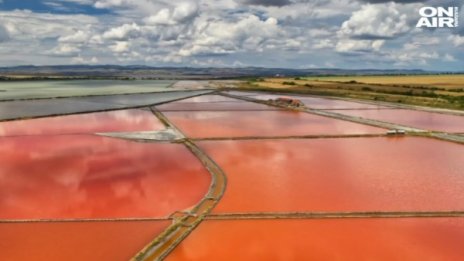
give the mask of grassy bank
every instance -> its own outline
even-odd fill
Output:
[[[372,76],[338,77],[279,78],[259,78],[249,80],[240,84],[238,88],[245,90],[283,92],[342,97],[376,101],[381,101],[413,105],[464,110],[464,76],[460,75],[438,75],[432,76],[429,75],[425,76]]]

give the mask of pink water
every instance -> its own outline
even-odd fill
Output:
[[[221,167],[226,173],[228,181],[226,193],[213,212],[302,211],[393,211],[464,210],[464,146],[457,144],[427,138],[409,137],[407,138],[353,138],[289,140],[233,141],[206,141],[198,143]]]
[[[411,127],[429,130],[449,132],[464,132],[464,116],[451,115],[445,114],[411,110],[345,110],[341,111],[333,111],[335,112],[348,115],[387,122],[394,123]]]
[[[158,106],[156,107],[161,111],[224,111],[237,110],[241,111],[246,110],[279,110],[279,108],[251,102],[247,102],[242,100],[230,98],[218,95],[205,95],[203,96],[199,96],[187,99],[169,103]]]
[[[208,172],[190,151],[181,144],[141,143],[89,135],[61,135],[57,136],[26,136],[14,138],[0,138],[0,219],[70,218],[94,218],[155,217],[166,216],[177,210],[188,208],[198,203],[208,190],[210,182],[210,176]]]
[[[54,134],[66,134],[89,133],[100,132],[131,131],[140,131],[159,130],[164,129],[164,125],[154,116],[152,112],[143,110],[131,109],[133,110],[124,110],[104,112],[94,113],[80,114],[65,116],[52,117],[24,120],[0,122],[0,136],[38,135],[43,134],[51,135]]]
[[[301,95],[283,94],[282,95],[276,94],[269,94],[251,93],[231,92],[231,94],[241,96],[246,96],[254,99],[267,100],[271,99],[275,99],[279,97],[286,97],[295,98],[301,100],[307,107],[315,109],[365,109],[388,108],[385,106],[383,106],[365,103],[348,101],[338,99],[324,98],[314,97]]]
[[[187,135],[191,137],[232,137],[255,136],[284,136],[307,135],[328,135],[351,134],[374,134],[385,133],[386,130],[378,128],[346,121],[324,117],[301,112],[283,111],[254,111],[204,112],[187,111],[185,112],[165,112],[166,116]]]
[[[387,261],[396,260],[452,260],[456,261],[464,259],[463,243],[464,239],[464,218],[411,218],[409,219],[338,219],[306,220],[252,220],[230,221],[205,221],[168,256],[167,261],[198,260],[249,261],[262,260],[272,261],[303,260],[383,260]]]
[[[0,260],[29,261],[29,260],[40,261],[62,260],[73,261],[125,261],[130,259],[147,244],[151,241],[169,225],[169,221],[119,221],[115,222],[70,222],[20,223],[11,224],[5,223],[0,223]]]

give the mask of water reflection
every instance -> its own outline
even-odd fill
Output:
[[[47,135],[58,134],[92,133],[97,132],[126,131],[137,131],[160,130],[164,128],[163,124],[149,111],[133,109],[131,110],[124,110],[104,112],[81,114],[65,116],[42,118],[35,119],[0,122],[0,136],[34,135],[47,134]]]
[[[192,206],[202,198],[208,189],[210,178],[207,172],[194,156],[181,144],[156,144],[138,143],[89,135],[59,136],[29,136],[18,138],[0,138],[0,218],[86,218],[109,217],[152,217],[169,215],[174,211]]]
[[[156,107],[161,111],[242,111],[265,110],[281,110],[275,107],[249,102],[194,102],[190,103],[186,102],[174,102],[166,104]]]
[[[460,210],[464,208],[464,178],[462,171],[464,167],[464,147],[460,145],[431,139],[412,138],[361,138],[261,141],[220,141],[200,142],[201,147],[221,166],[228,176],[228,185],[225,195],[213,212],[275,211],[371,211]]]
[[[410,110],[352,110],[348,111],[334,111],[343,114],[359,117],[389,122],[428,130],[451,132],[464,132],[464,116],[450,115],[439,113],[435,113],[422,111]]]
[[[188,135],[194,137],[227,137],[250,136],[289,136],[296,135],[353,134],[384,133],[385,130],[365,125],[319,116],[301,112],[281,111],[255,111],[239,112],[235,111],[225,112],[221,111],[211,112],[201,112],[189,111],[187,112],[166,112],[165,115]]]

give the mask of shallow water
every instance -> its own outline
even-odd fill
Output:
[[[464,240],[464,218],[438,218],[378,219],[370,219],[268,220],[214,221],[205,221],[168,256],[167,261],[196,260],[239,260],[243,261],[268,260],[356,260],[460,260],[464,259],[464,252],[461,247]]]
[[[247,102],[242,100],[230,98],[218,95],[203,95],[182,100],[157,106],[156,108],[162,111],[237,111],[260,110],[282,110],[275,107],[251,102]]]
[[[157,92],[167,90],[174,81],[168,81],[158,80],[148,81],[140,80],[134,81],[112,80],[70,80],[66,81],[26,81],[4,82],[0,82],[0,89],[4,91],[0,93],[0,100],[15,99],[45,98],[52,97],[65,97],[91,95],[105,95],[125,93]]]
[[[357,110],[335,111],[333,112],[359,117],[394,123],[407,126],[428,130],[451,132],[464,132],[464,116],[451,115],[421,111],[397,109],[399,110]]]
[[[365,103],[348,101],[338,99],[324,98],[306,96],[302,95],[284,94],[281,95],[277,94],[248,93],[236,92],[230,92],[231,95],[245,96],[250,98],[262,100],[275,99],[279,97],[286,97],[295,98],[301,100],[307,107],[315,109],[366,109],[389,108],[385,106],[382,106]]]
[[[87,97],[73,98],[74,100],[96,103],[102,103],[110,105],[140,106],[153,105],[162,102],[185,98],[194,95],[202,94],[209,92],[202,90],[197,90],[193,91],[175,91],[155,93],[136,94],[118,95],[92,96]]]
[[[389,107],[364,103],[347,101],[334,99],[328,99],[311,97],[301,96],[291,96],[301,100],[306,106],[315,109],[366,109],[385,108]]]
[[[75,113],[88,112],[123,108],[141,106],[146,106],[178,99],[209,92],[204,90],[199,90],[195,91],[177,91],[141,94],[121,95],[91,96],[85,97],[27,100],[5,101],[0,102],[0,120],[5,120],[22,118]]]
[[[276,110],[283,110],[278,108],[271,106],[264,105],[251,102],[242,102],[211,102],[210,103],[204,102],[174,102],[158,106],[156,107],[161,111],[208,111],[253,111],[257,110],[260,111],[267,110],[265,111]]]
[[[210,184],[210,175],[198,160],[182,144],[146,143],[130,142],[122,140],[88,135],[60,135],[58,136],[27,136],[15,138],[0,138],[0,219],[76,218],[116,218],[139,217],[164,217],[178,210],[186,209],[198,203],[207,192]]]
[[[110,222],[51,222],[29,223],[0,223],[0,260],[5,260],[24,261],[28,260],[41,261],[59,260],[76,261],[100,261],[104,260],[119,261],[125,261],[130,259],[148,243],[152,240],[169,225],[169,221],[124,221]]]
[[[228,141],[206,141],[198,143],[224,170],[228,179],[227,191],[213,212],[300,211],[405,211],[460,210],[464,209],[464,146],[457,144],[431,139],[411,137],[405,138],[385,138],[349,138],[294,140]]]
[[[164,113],[174,124],[191,137],[232,137],[255,136],[282,136],[305,135],[327,135],[350,134],[375,134],[384,133],[386,130],[365,125],[334,119],[301,112],[283,111],[227,111],[203,112],[188,111],[184,112],[166,112]]]
[[[129,110],[123,110],[104,112],[81,114],[33,119],[0,122],[0,136],[38,135],[44,134],[48,135],[59,134],[72,134],[85,133],[127,131],[140,131],[161,130],[165,128],[163,125],[152,112],[138,109],[133,109]]]

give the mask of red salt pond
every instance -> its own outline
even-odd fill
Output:
[[[275,99],[279,97],[289,97],[298,99],[302,101],[307,107],[315,109],[325,109],[329,110],[336,109],[367,109],[386,108],[390,108],[388,107],[365,103],[348,101],[338,99],[324,98],[306,96],[296,95],[290,95],[282,94],[284,95],[272,94],[246,93],[242,94],[239,92],[233,92],[230,94],[241,96],[245,96],[250,98],[262,100]]]
[[[301,112],[283,111],[245,111],[215,112],[204,112],[186,111],[184,112],[165,112],[164,114],[178,127],[190,137],[233,137],[256,136],[285,136],[308,135],[328,135],[351,134],[376,134],[385,133],[384,129],[369,126],[315,115]]]
[[[421,129],[448,132],[464,132],[464,116],[451,115],[421,111],[397,109],[399,110],[353,110],[333,111],[335,112],[351,116],[359,117],[393,123]]]
[[[169,221],[119,221],[115,222],[71,222],[9,223],[0,223],[0,260],[29,261],[27,260],[42,261],[58,260],[77,261],[100,261],[104,260],[119,261],[125,261],[130,259],[148,243],[152,241],[155,237],[169,225]]]
[[[370,104],[347,101],[335,99],[328,99],[311,97],[303,96],[291,96],[298,99],[299,99],[308,107],[315,109],[369,109],[384,108],[388,108],[388,107]]]
[[[279,260],[369,260],[464,260],[463,246],[464,238],[464,218],[410,218],[408,219],[353,219],[265,220],[215,221],[205,221],[168,256],[167,261],[198,260],[238,260],[245,261],[266,260],[270,261]]]
[[[140,143],[90,135],[60,135],[58,136],[31,136],[0,138],[0,219],[72,218],[111,218],[134,217],[157,217],[169,215],[175,211],[191,207],[200,201],[207,192],[210,184],[210,174],[189,150],[180,144]]]
[[[134,109],[129,110],[124,110],[104,112],[81,114],[65,116],[41,118],[35,119],[0,122],[0,136],[38,135],[43,134],[51,135],[54,134],[69,134],[84,133],[126,131],[140,131],[159,130],[164,129],[164,125],[149,111]]]
[[[161,111],[227,111],[234,110],[232,111],[241,110],[239,111],[248,110],[279,110],[279,108],[274,107],[261,104],[234,99],[218,95],[206,95],[202,96],[199,96],[179,101],[165,104],[156,107]]]
[[[221,111],[242,111],[265,110],[282,110],[280,108],[265,105],[251,102],[222,102],[200,103],[175,102],[167,104],[156,107],[161,111]]]
[[[226,192],[213,212],[302,211],[409,211],[464,210],[464,145],[432,139],[415,137],[399,138],[354,138],[242,141],[206,141],[198,143],[221,167],[226,173],[228,180]]]

